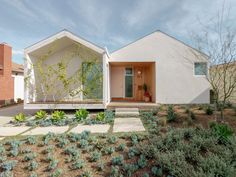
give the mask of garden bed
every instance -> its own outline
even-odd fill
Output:
[[[65,126],[67,125],[74,126],[78,124],[90,125],[95,124],[103,124],[112,123],[114,119],[114,112],[107,110],[103,112],[96,113],[89,113],[87,110],[83,109],[79,109],[81,110],[77,110],[74,114],[67,114],[63,111],[55,111],[50,114],[44,111],[37,111],[35,115],[31,117],[27,117],[23,114],[21,113],[15,116],[13,121],[10,123],[14,126],[38,126],[42,127],[55,126]]]

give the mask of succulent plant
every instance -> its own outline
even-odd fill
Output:
[[[43,119],[47,118],[47,112],[42,110],[41,110],[37,112],[36,111],[35,118],[36,120]]]
[[[87,118],[89,113],[86,109],[79,109],[81,110],[76,110],[75,114],[75,118],[76,118],[78,122],[79,120],[79,122]]]
[[[14,116],[14,120],[17,122],[24,122],[26,120],[26,116],[22,113],[20,113]]]

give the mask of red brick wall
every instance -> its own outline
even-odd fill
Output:
[[[0,102],[2,102],[5,100],[10,100],[14,99],[14,79],[11,74],[12,74],[12,48],[6,44],[0,44],[0,65],[4,66],[3,67],[3,69],[0,73]]]

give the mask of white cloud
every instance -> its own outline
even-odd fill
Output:
[[[23,55],[23,50],[19,49],[13,49],[12,52],[13,55]]]

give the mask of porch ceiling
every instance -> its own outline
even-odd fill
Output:
[[[36,56],[39,56],[44,55],[49,52],[50,52],[50,50],[54,52],[52,53],[55,53],[61,50],[74,44],[75,44],[77,43],[73,40],[67,37],[63,37],[59,39],[58,39],[53,42],[43,46],[40,48],[31,52],[30,54],[29,52],[30,55],[38,57]]]

